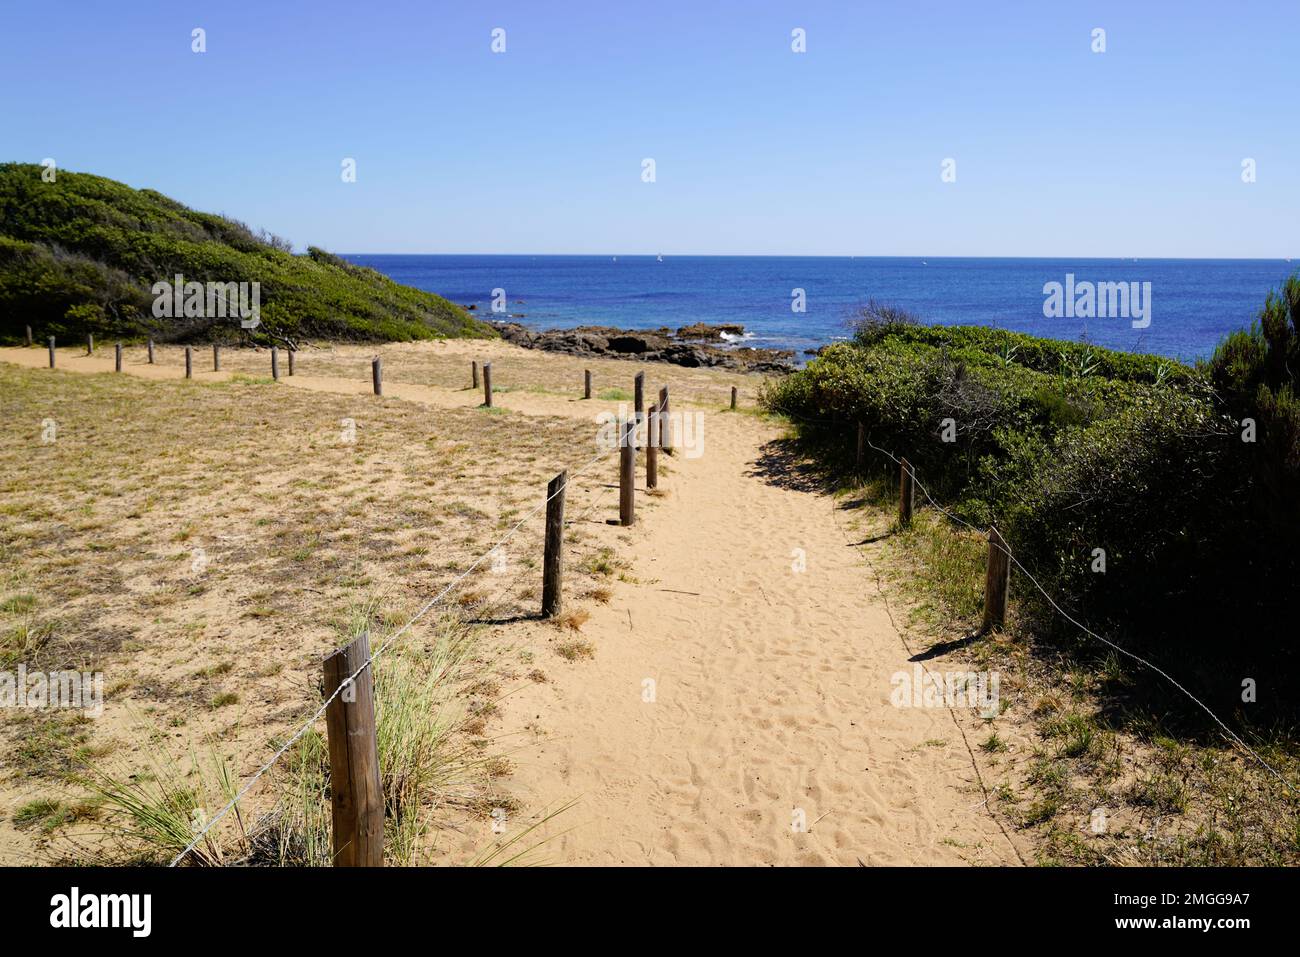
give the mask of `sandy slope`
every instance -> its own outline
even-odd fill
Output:
[[[616,583],[609,604],[595,605],[581,635],[596,647],[595,660],[551,663],[546,684],[524,683],[501,702],[505,732],[518,732],[511,789],[524,805],[507,837],[539,810],[576,799],[577,804],[529,836],[528,844],[550,834],[544,857],[565,864],[918,864],[1017,863],[1016,851],[986,809],[967,746],[947,708],[897,708],[890,704],[891,674],[913,667],[875,583],[828,496],[803,488],[776,450],[777,429],[750,416],[708,411],[701,457],[674,457],[664,497],[640,511],[637,527],[612,532],[631,556],[630,581]],[[593,405],[548,395],[511,392],[499,404],[524,413],[590,415]],[[477,396],[452,389],[385,382],[386,394],[443,405],[473,403]],[[368,382],[297,376],[286,384],[329,391],[365,391]],[[526,621],[506,626],[512,642],[554,638],[551,625]],[[81,359],[60,353],[60,369],[110,370],[112,354]],[[0,360],[44,365],[44,350],[2,349]],[[129,373],[174,376],[176,371],[132,364]],[[462,835],[459,849],[491,839],[485,832]],[[794,571],[794,549],[803,549],[807,570]],[[801,810],[807,830],[793,827]]]

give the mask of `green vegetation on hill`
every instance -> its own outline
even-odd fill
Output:
[[[21,341],[29,324],[37,337],[79,338],[89,331],[104,337],[192,341],[198,339],[328,339],[374,341],[493,336],[493,330],[444,298],[396,283],[374,270],[358,267],[312,246],[306,256],[292,255],[285,241],[218,215],[198,212],[152,190],[138,190],[96,175],[59,171],[55,182],[44,182],[40,165],[0,163],[0,341]],[[260,283],[261,324],[250,331],[228,318],[155,318],[153,283],[172,280],[179,273],[187,282]]]
[[[776,383],[763,394],[767,409],[791,416],[801,440],[834,475],[853,476],[856,424],[862,423],[871,444],[909,458],[929,492],[944,508],[980,529],[996,523],[1021,563],[1073,614],[1132,650],[1171,665],[1221,714],[1241,710],[1243,679],[1258,682],[1258,704],[1249,710],[1254,721],[1292,721],[1300,710],[1292,682],[1299,674],[1293,625],[1300,599],[1300,405],[1295,392],[1300,366],[1300,278],[1293,278],[1267,303],[1254,329],[1228,337],[1211,360],[1195,368],[1163,359],[975,327],[930,328],[878,306],[851,341],[830,347],[805,369]],[[1037,634],[1063,641],[1082,638],[1018,572],[1012,579]],[[898,466],[869,448],[867,466],[896,476]]]

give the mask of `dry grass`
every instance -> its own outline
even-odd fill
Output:
[[[41,801],[74,808],[86,795],[75,779],[113,755],[129,761],[141,744],[132,715],[142,719],[154,744],[179,762],[195,742],[220,742],[221,756],[242,778],[268,756],[267,743],[310,713],[323,655],[335,645],[339,611],[380,592],[394,609],[414,607],[447,584],[541,499],[549,477],[586,459],[593,442],[590,425],[580,419],[486,416],[473,408],[448,410],[368,395],[346,396],[290,389],[255,378],[226,382],[145,381],[134,377],[26,370],[0,364],[0,411],[10,435],[0,449],[0,668],[22,661],[29,669],[103,671],[107,698],[102,718],[34,711],[5,715],[0,726],[0,809],[0,863],[26,863],[46,855],[51,833],[90,839],[79,815],[22,815],[23,830],[13,827],[14,811]],[[464,616],[480,623],[534,614],[543,518],[534,515],[506,547],[503,565],[481,564],[463,584]],[[598,553],[600,522],[573,523],[566,537],[575,596],[595,583],[580,572]],[[576,516],[596,500],[603,475],[589,474],[569,487],[569,507]],[[253,358],[227,349],[222,364],[236,369]],[[47,419],[57,426],[55,441],[41,441]]]
[[[295,359],[297,375],[341,377],[368,384],[373,356],[382,356],[385,382],[417,383],[453,390],[471,391],[470,361],[492,361],[494,393],[522,392],[581,400],[584,369],[593,372],[593,395],[604,402],[632,400],[632,379],[638,371],[647,373],[647,403],[657,398],[658,387],[667,384],[675,402],[722,410],[728,406],[731,386],[738,386],[742,408],[752,411],[761,378],[722,370],[681,368],[662,363],[602,358],[585,358],[518,348],[501,341],[459,341],[443,343],[397,343],[375,346],[322,343],[305,343]],[[254,380],[268,381],[270,366],[269,350],[227,348],[222,351],[222,368]],[[175,346],[158,346],[156,361],[183,369],[183,350]],[[196,359],[196,369],[211,367]],[[127,363],[138,361],[133,349]],[[281,356],[281,375],[288,365]]]
[[[585,609],[576,609],[562,614],[551,620],[554,626],[562,631],[566,629],[573,632],[579,632],[584,624],[590,619],[590,612]]]
[[[566,660],[572,662],[585,658],[595,658],[595,648],[591,643],[580,639],[571,639],[556,643],[555,648],[556,653]]]

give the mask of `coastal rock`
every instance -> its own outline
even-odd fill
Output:
[[[685,367],[695,368],[713,366],[722,364],[723,357],[711,354],[698,346],[682,343],[676,343],[661,351],[660,360]]]
[[[661,351],[670,345],[669,340],[658,335],[633,332],[628,332],[609,337],[608,346],[611,351],[622,353],[643,354]]]
[[[680,339],[685,339],[715,342],[723,341],[726,336],[741,337],[744,333],[744,326],[740,324],[713,324],[697,323],[691,325],[678,328],[675,335]]]
[[[604,326],[590,326],[542,331],[531,330],[516,322],[502,322],[495,325],[503,339],[523,347],[577,356],[605,356],[658,361],[694,368],[712,367],[741,371],[779,374],[792,371],[794,353],[784,350],[720,347],[701,343],[700,330],[718,330],[717,340],[722,341],[721,332],[738,335],[743,333],[743,327],[736,325],[707,326],[703,324],[683,327],[675,333],[667,328],[652,330],[625,330]]]

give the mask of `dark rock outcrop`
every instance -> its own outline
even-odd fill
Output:
[[[743,335],[744,329],[743,325],[737,324],[713,324],[698,323],[678,328],[676,334],[677,338],[687,340],[697,340],[709,342],[718,342],[724,340],[724,335],[737,336]]]
[[[576,356],[599,356],[660,361],[692,368],[714,367],[746,372],[781,373],[792,371],[794,353],[786,350],[721,347],[703,343],[699,340],[722,341],[722,332],[737,336],[743,334],[743,326],[730,324],[714,326],[700,324],[679,328],[676,333],[666,328],[647,331],[620,329],[602,326],[590,326],[542,331],[532,330],[512,321],[495,324],[503,339],[521,346]]]

